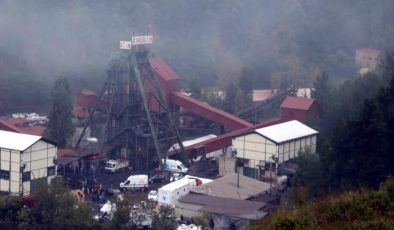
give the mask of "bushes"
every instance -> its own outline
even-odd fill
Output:
[[[313,202],[292,211],[287,211],[281,210],[274,214],[270,219],[260,222],[257,226],[262,226],[267,229],[392,229],[394,225],[394,179],[389,179],[383,183],[378,191],[363,191],[343,193],[337,197],[329,197],[319,201]],[[251,226],[252,230],[256,226]]]

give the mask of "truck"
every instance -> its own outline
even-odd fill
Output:
[[[182,162],[178,160],[168,159],[162,159],[162,161],[164,165],[164,170],[167,171],[172,172],[176,172],[186,174],[188,170],[188,168],[184,166]]]
[[[108,172],[115,173],[116,171],[125,170],[129,167],[129,161],[127,160],[121,159],[118,159],[114,160],[108,160],[105,165],[105,171]]]
[[[148,189],[148,175],[144,174],[141,174],[137,175],[132,175],[128,177],[125,181],[120,183],[119,187],[123,190],[130,190],[134,191],[136,190],[147,191]]]
[[[179,199],[185,195],[188,194],[191,189],[202,184],[204,184],[212,181],[213,180],[202,178],[200,178],[192,176],[186,175],[186,176],[178,180],[168,184],[158,189],[158,204],[161,205],[167,205],[173,207],[175,207],[176,204]]]

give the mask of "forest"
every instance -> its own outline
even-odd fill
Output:
[[[391,0],[371,1],[325,1],[313,0],[309,1],[291,0],[280,1],[238,0],[210,0],[192,1],[172,0],[130,1],[122,0],[114,2],[102,1],[51,1],[47,0],[31,1],[18,1],[6,0],[0,2],[0,29],[5,36],[0,36],[0,114],[16,110],[32,110],[47,107],[49,99],[49,90],[56,78],[68,77],[74,94],[83,88],[99,90],[106,76],[106,69],[111,59],[119,54],[119,41],[128,39],[134,34],[153,34],[155,39],[151,52],[166,61],[181,77],[185,88],[193,80],[199,81],[202,87],[213,86],[223,90],[230,84],[238,84],[238,79],[243,69],[249,70],[253,75],[253,88],[278,88],[283,81],[290,81],[300,87],[310,87],[318,75],[327,71],[334,83],[339,84],[358,75],[354,61],[355,49],[362,47],[373,48],[386,51],[394,47],[392,38],[394,34],[393,5]]]

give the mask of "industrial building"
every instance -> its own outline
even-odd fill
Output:
[[[320,112],[319,108],[315,100],[313,99],[297,97],[287,96],[280,106],[281,116],[282,120],[284,121],[297,120],[301,122],[305,123],[308,121],[315,119],[319,116]]]
[[[229,229],[232,225],[236,229],[245,229],[249,221],[255,221],[260,219],[268,214],[269,206],[266,202],[256,201],[254,200],[267,194],[270,189],[270,184],[241,175],[235,173],[231,173],[215,180],[190,189],[190,193],[178,199],[175,210],[177,215],[181,215],[185,218],[190,219],[201,216],[205,213],[210,213],[213,220],[212,224],[214,229]]]
[[[57,148],[56,144],[40,136],[4,131],[0,131],[0,191],[5,193],[18,195],[26,195],[36,190],[41,184],[49,184],[50,182],[56,175]]]
[[[243,174],[254,178],[258,178],[264,174],[267,169],[271,169],[273,163],[275,168],[277,168],[277,164],[280,164],[296,157],[300,151],[304,151],[308,149],[312,155],[316,150],[316,143],[317,131],[305,125],[298,121],[294,120],[254,130],[239,134],[233,137],[232,144],[236,152],[236,156],[242,164]]]

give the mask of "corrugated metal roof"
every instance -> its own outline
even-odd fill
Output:
[[[265,203],[261,202],[252,201],[235,199],[229,198],[216,197],[207,195],[195,194],[188,194],[179,199],[179,202],[194,204],[203,206],[199,211],[214,213],[230,215],[250,214],[258,212],[260,214],[257,219],[261,218],[261,215],[264,215],[265,213],[258,211],[266,205]]]
[[[192,189],[191,191],[195,193],[204,194],[218,197],[238,199],[244,200],[258,195],[263,193],[269,190],[271,184],[256,180],[252,178],[241,175],[239,175],[239,187],[238,184],[238,176],[235,172],[224,176],[213,181],[199,186]]]
[[[287,108],[303,110],[309,110],[315,100],[314,99],[295,97],[287,96],[280,106],[282,108]]]
[[[308,136],[319,133],[317,131],[309,127],[298,121],[294,120],[293,120],[291,121],[290,121],[274,125],[258,129],[255,130],[255,132],[277,143],[280,143],[307,136]]]
[[[13,150],[24,151],[36,142],[42,138],[41,136],[37,136],[33,135],[25,134],[18,133],[5,131],[0,130],[0,148],[11,149]]]

